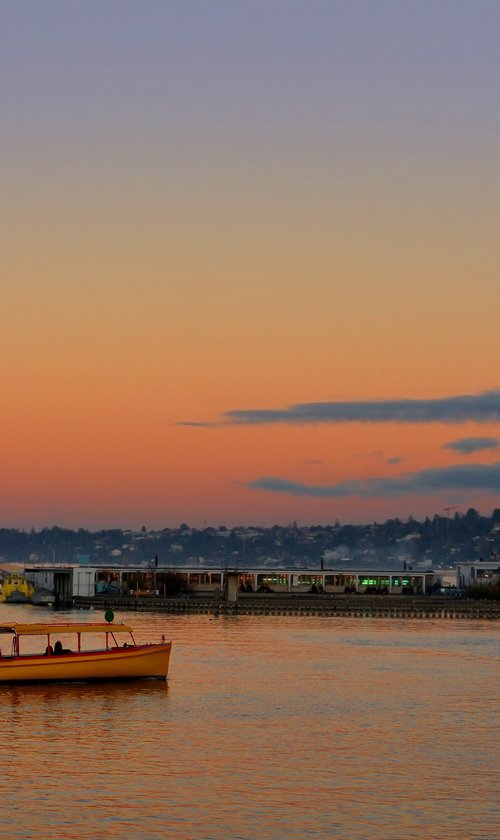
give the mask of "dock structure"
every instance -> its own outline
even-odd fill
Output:
[[[234,600],[226,600],[219,597],[202,597],[148,598],[115,596],[75,597],[74,604],[75,608],[104,610],[111,606],[114,610],[158,612],[175,615],[188,614],[205,614],[217,616],[313,616],[401,619],[445,619],[498,620],[500,616],[500,602],[494,601],[426,596],[376,596],[364,595],[318,596],[300,595],[296,596],[245,594]]]
[[[312,615],[338,617],[409,618],[462,618],[497,619],[500,614],[500,601],[492,598],[495,592],[491,583],[500,582],[500,567],[496,558],[492,563],[465,564],[456,570],[404,569],[400,570],[318,569],[188,568],[161,567],[155,564],[149,567],[135,567],[124,565],[104,566],[26,567],[25,573],[36,588],[42,586],[54,592],[56,607],[66,606],[131,611],[151,611],[174,614],[253,615]],[[466,597],[468,574],[474,565],[475,598]]]

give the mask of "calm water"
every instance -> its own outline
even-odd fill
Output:
[[[142,640],[165,633],[174,641],[169,682],[87,686],[0,687],[2,769],[0,777],[2,839],[90,838],[221,840],[300,840],[307,838],[341,838],[345,840],[498,840],[500,833],[498,753],[498,625],[491,623],[276,617],[220,618],[117,614],[117,620],[131,621]],[[0,606],[0,620],[51,620],[51,614],[36,608]],[[97,613],[59,613],[57,619],[98,620]]]

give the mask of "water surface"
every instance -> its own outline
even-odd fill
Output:
[[[139,840],[175,837],[190,840],[303,840],[310,837],[356,840],[498,840],[498,627],[486,622],[259,616],[231,618],[118,614],[115,619],[132,622],[141,641],[167,634],[174,642],[169,683],[58,685],[0,688],[2,731],[2,836],[9,840],[125,838]],[[96,612],[48,613],[40,608],[0,605],[0,620],[99,620]]]

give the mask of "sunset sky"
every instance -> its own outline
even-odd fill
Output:
[[[338,0],[5,0],[0,4],[1,214],[0,352],[2,381],[0,488],[0,527],[151,528],[190,526],[358,523],[476,509],[489,516],[500,497],[500,2],[485,0]]]

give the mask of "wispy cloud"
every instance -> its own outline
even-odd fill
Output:
[[[246,485],[253,489],[286,494],[321,498],[358,496],[365,497],[389,497],[403,494],[422,493],[433,493],[445,490],[480,490],[492,492],[500,492],[500,461],[490,465],[458,465],[441,468],[431,468],[415,473],[392,478],[372,478],[364,480],[345,480],[332,485],[312,485],[295,482],[276,477],[261,477]]]
[[[382,461],[388,464],[399,464],[402,459],[400,456],[396,456],[388,458],[381,450],[375,450],[371,452],[359,452],[355,453],[353,457],[356,459],[366,459],[370,458]]]
[[[231,410],[224,413],[225,422],[234,425],[248,425],[286,423],[291,424],[342,423],[360,422],[379,423],[388,422],[411,423],[463,423],[471,421],[480,423],[500,421],[500,388],[475,395],[468,395],[430,399],[410,399],[367,401],[317,402],[292,405],[284,409],[263,409]]]
[[[213,422],[191,421],[180,421],[174,425],[181,426],[199,428],[210,428],[219,427],[221,423]]]
[[[451,441],[443,445],[443,448],[451,450],[460,454],[466,455],[485,450],[497,450],[500,446],[500,438],[490,437],[469,437]]]

